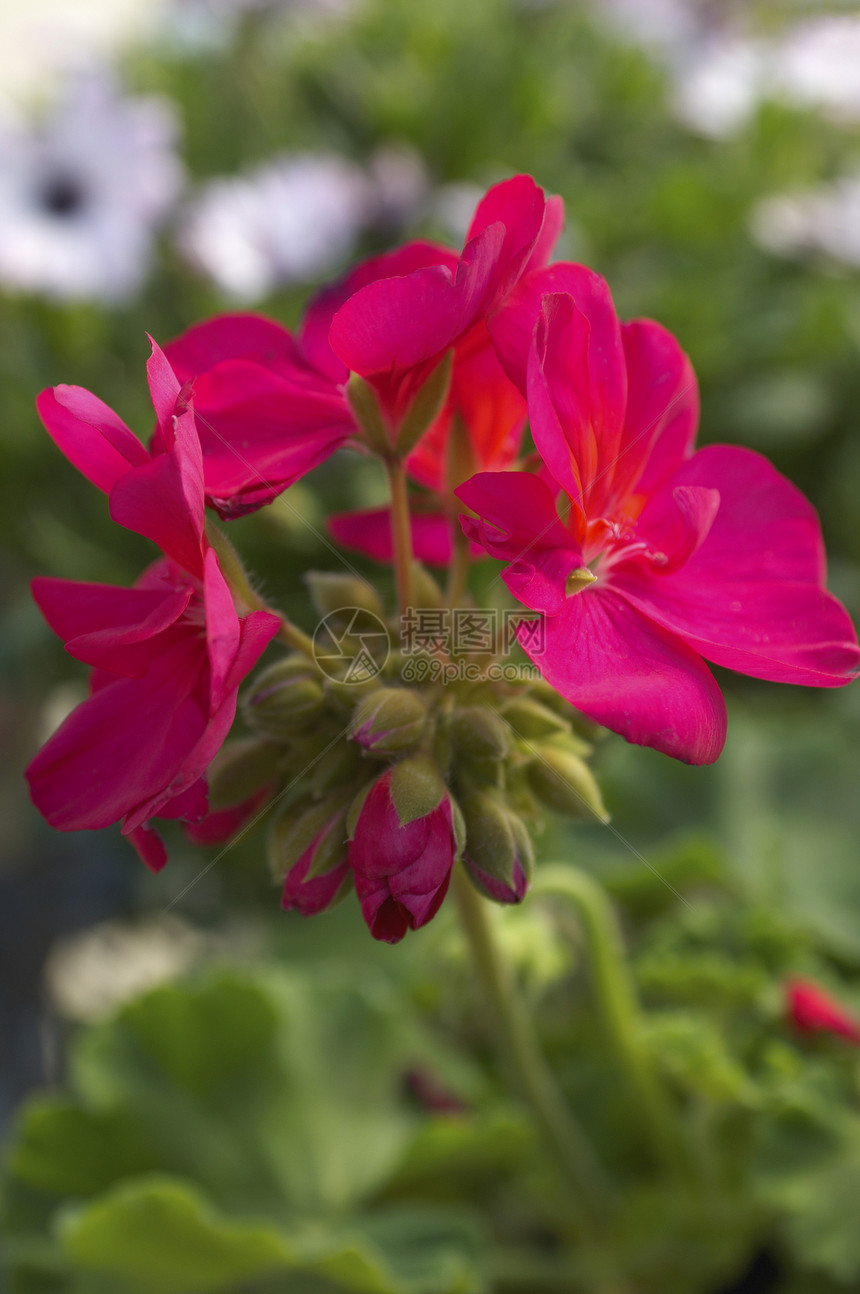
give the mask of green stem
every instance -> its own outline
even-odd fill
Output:
[[[498,1047],[502,1060],[511,1067],[521,1094],[529,1103],[564,1179],[570,1188],[581,1229],[586,1235],[600,1229],[611,1197],[610,1183],[585,1134],[568,1108],[542,1053],[509,965],[500,956],[487,915],[487,902],[476,893],[462,866],[454,868],[453,882],[463,928],[479,976],[488,999]]]
[[[413,553],[407,483],[402,461],[399,457],[393,455],[385,459],[391,496],[391,519],[396,581],[399,606],[402,615],[413,605],[412,582]]]
[[[609,900],[603,889],[590,876],[576,868],[565,864],[541,866],[532,887],[532,895],[557,894],[572,901],[578,909],[587,939],[590,968],[599,1009],[613,1046],[626,1072],[655,1155],[670,1171],[689,1179],[691,1175],[691,1158],[682,1136],[677,1116],[666,1091],[642,1045],[641,1014],[634,986],[627,967],[620,931]]]
[[[310,636],[303,632],[281,615],[281,626],[278,633],[278,637],[291,648],[301,652],[316,664],[313,640]],[[264,607],[263,609],[272,610]]]
[[[467,536],[463,532],[455,515],[453,522],[453,558],[449,573],[447,593],[447,603],[450,608],[456,607],[460,604],[467,589],[467,585],[470,561],[469,544]]]

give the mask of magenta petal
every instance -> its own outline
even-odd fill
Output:
[[[693,450],[699,417],[698,384],[690,361],[673,336],[652,320],[635,320],[621,326],[628,379],[628,400],[618,462],[614,476],[614,494],[621,499],[632,488],[647,497],[666,484]]]
[[[824,548],[817,513],[803,494],[762,456],[750,450],[733,446],[713,445],[698,451],[683,463],[666,487],[692,486],[718,490],[721,505],[707,539],[685,568],[691,579],[720,583],[730,577],[732,572],[741,572],[745,580],[782,579],[823,584],[825,576]],[[657,496],[641,516],[640,526],[646,531],[649,507],[660,507]]]
[[[527,382],[526,368],[532,342],[545,296],[552,294],[565,294],[572,297],[578,309],[588,321],[593,334],[595,380],[597,387],[618,393],[618,368],[621,361],[621,333],[607,284],[599,275],[585,266],[567,262],[558,262],[523,276],[498,310],[491,315],[488,326],[502,366],[521,393],[526,394]],[[619,415],[619,408],[616,403],[613,416]],[[620,415],[623,419],[624,408],[621,404]]]
[[[563,199],[557,195],[549,198],[546,203],[543,220],[540,233],[523,271],[524,275],[545,267],[564,226],[564,206]]]
[[[522,645],[548,682],[580,711],[634,743],[649,746],[689,763],[702,764],[716,761],[724,745],[726,730],[725,706],[719,688],[700,656],[678,637],[661,628],[610,589],[595,586],[570,598],[564,612],[545,621],[545,649],[530,648],[528,633],[522,633]]]
[[[325,288],[312,299],[304,315],[299,338],[304,354],[311,363],[334,383],[343,384],[347,379],[349,370],[333,351],[329,343],[329,333],[334,316],[343,304],[363,287],[378,280],[401,277],[430,266],[445,267],[454,275],[458,260],[457,254],[442,246],[422,241],[413,241],[394,251],[370,258],[360,263],[338,282]]]
[[[283,367],[303,366],[304,362],[300,348],[288,330],[274,320],[251,312],[220,315],[195,325],[165,346],[164,352],[180,383],[184,383],[209,370],[222,361],[232,359],[249,359],[277,373]]]
[[[491,555],[514,561],[546,547],[570,547],[574,543],[559,519],[552,491],[542,479],[529,472],[478,472],[455,491],[456,496],[485,522],[472,537],[483,544]]]
[[[393,546],[390,509],[386,506],[332,515],[328,520],[328,529],[333,538],[343,546],[362,553],[381,563],[393,562]],[[416,559],[429,565],[444,566],[449,564],[452,558],[451,524],[443,513],[413,513],[410,518],[413,550]]]
[[[63,454],[92,483],[105,492],[109,492],[113,485],[133,467],[139,466],[150,460],[147,451],[126,425],[106,404],[86,390],[76,386],[60,385],[42,391],[36,399],[37,411],[47,431]]]
[[[234,691],[256,665],[264,650],[278,633],[281,627],[281,620],[277,615],[264,611],[255,611],[240,619],[240,639],[238,648],[229,673],[225,681],[225,691]]]
[[[742,570],[719,584],[703,585],[689,577],[686,566],[672,576],[635,579],[619,575],[617,584],[627,598],[652,619],[680,637],[713,663],[762,679],[819,687],[839,687],[852,679],[860,665],[860,652],[850,617],[836,598],[818,586],[787,581],[745,582]]]
[[[194,382],[194,408],[203,454],[206,496],[224,517],[238,516],[270,502],[283,490],[324,461],[355,432],[355,422],[342,391],[321,377],[296,371],[287,380],[284,370],[278,374],[247,360],[233,360],[221,362]]]
[[[208,549],[205,556],[204,585],[205,625],[210,668],[210,705],[213,711],[217,710],[224,698],[225,686],[237,654],[240,638],[240,626],[231,591],[221,571],[217,556],[213,549]]]
[[[180,391],[180,384],[165,354],[151,336],[147,336],[151,345],[151,354],[147,364],[147,375],[151,398],[156,414],[159,431],[164,445],[172,442],[171,430],[172,419],[177,410],[177,402]]]
[[[202,456],[191,410],[174,419],[174,441],[167,450],[119,480],[113,488],[110,497],[110,514],[117,523],[154,541],[171,558],[196,577],[202,576],[204,508]]]
[[[159,833],[148,825],[142,825],[127,833],[127,837],[136,850],[141,859],[151,872],[158,873],[166,865],[168,856],[164,843]]]
[[[498,252],[493,285],[493,296],[498,300],[508,293],[530,260],[548,256],[558,232],[557,223],[558,207],[554,205],[537,258],[533,254],[544,230],[546,205],[544,192],[529,175],[520,174],[493,186],[479,203],[467,234],[466,247],[497,223],[504,229],[504,240]]]
[[[122,679],[106,684],[73,711],[30,764],[27,774],[34,803],[50,824],[59,830],[95,829],[109,825],[156,798],[169,799],[168,787],[205,729],[206,717],[194,698],[193,689],[205,660],[202,642],[185,639],[160,656],[144,679]]]
[[[516,560],[502,572],[502,578],[513,596],[528,608],[554,615],[564,610],[567,598],[566,587],[568,576],[582,564],[579,551],[566,547],[545,549],[527,558]]]
[[[64,641],[68,652],[81,661],[122,675],[139,676],[145,673],[154,654],[162,649],[158,637],[179,618],[192,596],[192,587],[149,589],[133,589],[40,577],[32,583],[33,596],[49,625]]]
[[[200,821],[192,821],[185,826],[185,835],[193,843],[203,846],[216,845],[232,839],[246,824],[251,824],[251,819],[269,798],[272,788],[264,787],[247,799],[236,805],[220,810],[209,811]]]

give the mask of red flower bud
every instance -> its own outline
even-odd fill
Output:
[[[392,794],[393,770],[388,770],[374,782],[360,807],[349,846],[349,857],[364,918],[373,936],[388,943],[398,943],[409,929],[417,929],[431,920],[438,910],[445,896],[457,850],[450,797],[444,790],[436,806],[423,814],[406,821],[402,820]]]
[[[827,992],[813,982],[801,979],[793,979],[786,985],[787,1010],[792,1023],[803,1032],[824,1032],[837,1034],[860,1046],[860,1022],[831,997]]]

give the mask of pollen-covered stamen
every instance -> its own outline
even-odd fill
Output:
[[[598,577],[590,570],[584,566],[576,569],[569,574],[567,578],[565,588],[566,596],[570,597],[580,592],[596,581]]]

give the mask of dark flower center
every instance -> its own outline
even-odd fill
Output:
[[[86,195],[83,188],[75,178],[69,175],[57,174],[46,178],[40,187],[38,195],[38,201],[41,208],[49,213],[58,217],[67,217],[76,215],[86,203]]]

